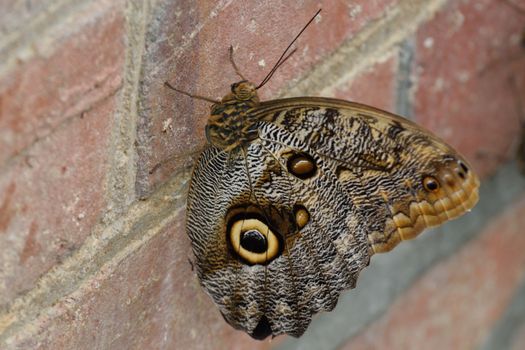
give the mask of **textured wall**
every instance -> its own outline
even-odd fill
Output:
[[[25,0],[9,0],[0,2],[0,349],[176,349],[256,349],[525,349],[525,180],[516,167],[515,156],[525,121],[525,0],[471,0],[239,1]],[[324,95],[363,102],[404,115],[426,126],[461,151],[483,177],[480,203],[470,214],[402,244],[388,255],[374,256],[369,268],[364,271],[356,289],[345,293],[334,312],[318,315],[300,340],[282,337],[259,343],[228,326],[200,287],[188,261],[192,256],[184,229],[185,197],[193,160],[204,143],[203,129],[210,106],[163,88],[163,81],[199,95],[220,98],[237,78],[228,60],[228,46],[234,45],[236,60],[245,76],[258,83],[289,42],[320,6],[324,12],[298,41],[298,51],[260,92],[264,100],[281,96]],[[149,170],[164,159],[164,165],[152,175]]]

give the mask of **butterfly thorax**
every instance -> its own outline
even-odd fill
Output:
[[[231,85],[231,93],[224,96],[220,103],[212,105],[211,112],[206,128],[206,136],[209,143],[228,152],[233,151],[257,138],[258,130],[254,127],[257,120],[250,118],[249,111],[259,104],[259,99],[255,85],[247,81],[241,81]]]

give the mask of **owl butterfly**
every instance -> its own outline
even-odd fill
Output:
[[[334,309],[342,290],[354,288],[360,271],[367,266],[372,255],[390,250],[403,240],[414,238],[424,229],[457,217],[471,209],[478,200],[478,179],[464,158],[450,146],[409,120],[369,106],[330,98],[304,97],[259,101],[257,91],[289,55],[284,57],[298,35],[262,83],[257,86],[244,79],[231,85],[231,91],[219,101],[202,98],[214,102],[206,127],[207,145],[195,165],[187,200],[187,231],[191,241],[200,282],[217,305],[226,321],[235,328],[243,330],[257,340],[284,333],[298,337],[305,332],[314,314]],[[240,74],[232,59],[235,70]]]

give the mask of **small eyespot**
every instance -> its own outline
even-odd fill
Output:
[[[426,176],[423,180],[423,185],[426,191],[427,190],[429,192],[434,192],[438,190],[440,186],[440,185],[437,179],[431,176]]]
[[[464,172],[465,174],[469,172],[469,169],[468,168],[463,162],[459,161],[459,164],[461,168]]]
[[[241,258],[249,264],[266,264],[277,257],[280,251],[280,244],[279,239],[265,223],[257,218],[239,218],[229,226],[229,239],[234,252]]]
[[[300,205],[296,205],[294,209],[295,220],[297,225],[298,229],[302,229],[309,222],[310,218],[309,212],[308,212],[304,206]]]
[[[299,153],[293,155],[288,159],[287,164],[287,168],[290,173],[299,178],[303,180],[313,177],[317,171],[317,167],[314,159],[309,155],[305,153]]]

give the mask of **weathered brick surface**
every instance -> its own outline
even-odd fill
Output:
[[[41,14],[45,8],[53,4],[53,0],[47,0],[29,3],[24,1],[10,0],[5,0],[0,3],[0,33],[6,36],[11,34],[14,32],[23,28],[25,22],[29,21],[37,15]]]
[[[513,292],[525,276],[525,255],[521,253],[525,248],[525,236],[522,231],[525,224],[525,199],[522,199],[507,212],[496,219],[481,233],[480,237],[471,242],[454,256],[438,264],[422,277],[400,298],[391,306],[387,313],[368,327],[358,336],[347,343],[343,349],[444,349],[472,349],[481,344],[495,323],[503,313],[513,296]]]
[[[0,270],[0,306],[4,306],[14,297],[33,287],[38,277],[59,262],[82,244],[84,239],[98,219],[105,205],[104,192],[105,171],[107,170],[107,149],[114,105],[114,96],[110,96],[84,113],[82,118],[77,116],[50,136],[38,142],[26,157],[22,158],[0,174],[0,259],[2,266]]]
[[[48,43],[47,56],[35,56],[0,78],[0,266],[0,309],[4,309],[13,298],[34,287],[39,276],[47,271],[80,246],[104,211],[105,205],[105,185],[113,118],[123,75],[124,49],[123,7],[102,2],[95,14],[85,12],[85,16],[94,15],[93,19],[56,42]]]
[[[366,104],[392,112],[395,112],[396,87],[397,67],[398,69],[397,51],[383,62],[378,63],[370,67],[350,81],[346,86],[338,87],[334,93],[334,97]]]
[[[166,165],[159,173],[150,178],[148,172],[156,163],[173,155],[186,157],[188,153],[199,150],[204,144],[203,127],[209,113],[209,103],[191,99],[166,89],[162,84],[167,80],[180,89],[204,96],[219,99],[229,91],[230,84],[240,79],[234,72],[228,60],[228,46],[234,45],[236,62],[245,76],[256,82],[261,81],[287,45],[315,12],[322,6],[321,19],[315,22],[303,35],[297,45],[298,50],[265,87],[260,90],[261,98],[268,99],[294,78],[306,72],[316,62],[325,57],[346,39],[359,30],[367,23],[382,16],[397,1],[391,0],[343,2],[309,1],[298,3],[282,1],[246,2],[163,2],[156,11],[156,21],[149,27],[146,59],[142,87],[141,119],[138,135],[140,142],[139,157],[138,191],[142,194],[148,192],[151,185],[165,179],[177,165],[176,161]],[[164,126],[171,123],[172,128],[163,133]]]
[[[464,152],[481,174],[485,175],[494,171],[497,165],[514,156],[515,141],[518,137],[521,114],[517,107],[517,98],[525,99],[525,51],[520,41],[524,28],[524,15],[511,6],[504,0],[471,0],[467,1],[450,1],[434,19],[421,27],[417,33],[416,74],[417,87],[414,98],[416,120],[434,131]],[[517,89],[513,87],[512,79],[516,80]]]
[[[117,1],[112,5],[101,2],[107,10],[102,15],[96,12],[92,21],[64,36],[56,42],[49,43],[33,58],[22,63],[0,79],[0,165],[5,165],[7,161],[20,153],[38,139],[50,134],[58,125],[68,119],[76,116],[96,102],[115,93],[122,80],[124,57],[123,9]],[[97,7],[94,11],[102,11]],[[85,14],[89,19],[90,13]]]

